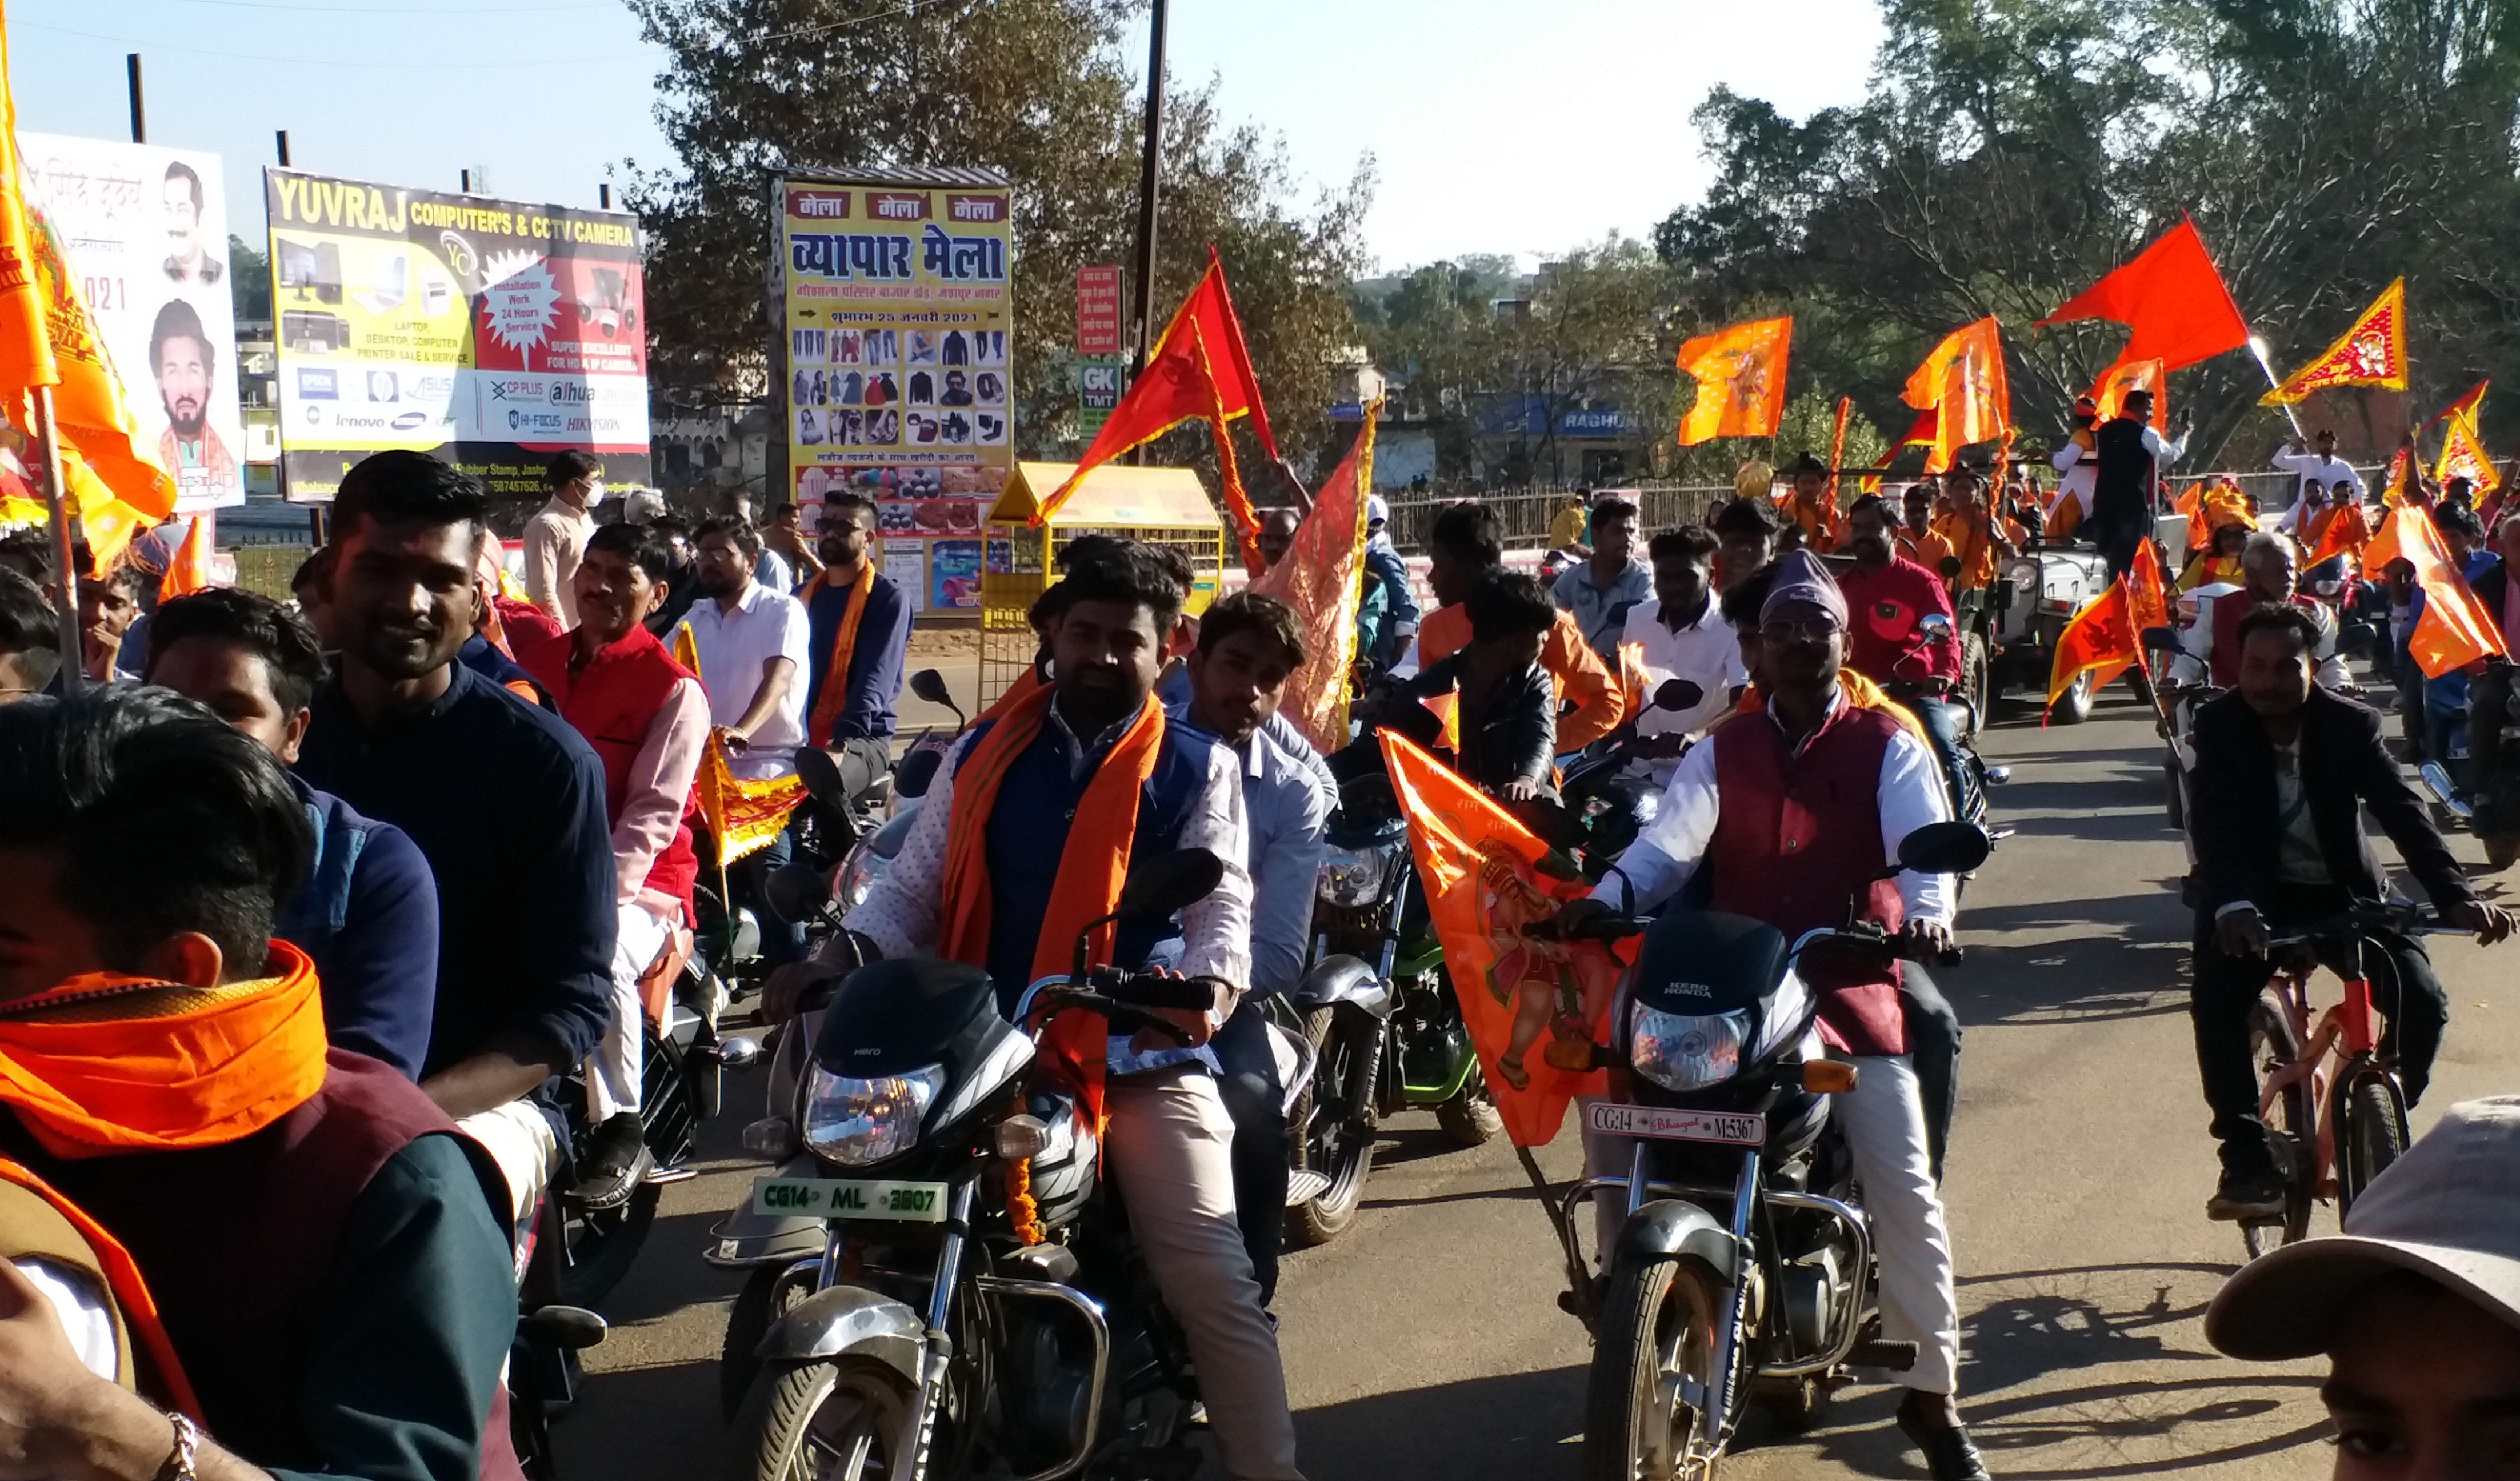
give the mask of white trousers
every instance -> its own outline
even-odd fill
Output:
[[[1108,1164],[1126,1203],[1129,1220],[1167,1307],[1184,1331],[1225,1471],[1235,1481],[1301,1481],[1281,1358],[1238,1223],[1230,1153],[1235,1131],[1214,1078],[1195,1065],[1109,1079],[1106,1084]]]
[[[505,1180],[512,1203],[512,1228],[522,1229],[540,1202],[562,1152],[557,1136],[543,1111],[529,1101],[518,1100],[459,1119],[455,1125],[488,1153]]]
[[[1921,1097],[1909,1056],[1857,1057],[1858,1083],[1855,1091],[1833,1097],[1831,1110],[1852,1154],[1879,1263],[1882,1336],[1885,1340],[1917,1343],[1918,1359],[1902,1380],[1907,1387],[1935,1395],[1956,1393],[1958,1334],[1951,1240],[1930,1163]],[[1636,1139],[1587,1133],[1585,1146],[1588,1175],[1627,1175]],[[1627,1194],[1619,1189],[1596,1193],[1597,1251],[1609,1248],[1626,1217]]]
[[[668,922],[636,904],[619,906],[616,947],[611,968],[612,1014],[586,1066],[587,1108],[590,1126],[599,1126],[615,1114],[640,1110],[641,1104],[644,1008],[640,1000],[639,981],[662,949],[669,931]]]

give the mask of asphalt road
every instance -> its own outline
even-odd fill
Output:
[[[2092,1479],[2171,1470],[2228,1478],[2324,1474],[2317,1364],[2271,1368],[2222,1360],[2202,1340],[2201,1311],[2241,1252],[2236,1232],[2202,1217],[2216,1170],[2183,1010],[2187,923],[2172,883],[2185,867],[2177,835],[2164,829],[2156,746],[2147,716],[2117,694],[2084,727],[2040,729],[2026,710],[2008,705],[1985,747],[2015,779],[1995,793],[1997,823],[2018,829],[1969,889],[1962,920],[1967,965],[1937,975],[1967,1025],[1961,1099],[1946,1185],[1960,1274],[1963,1403],[1998,1476]],[[1387,1128],[1361,1219],[1335,1244],[1288,1258],[1277,1308],[1307,1474],[1319,1481],[1441,1475],[1451,1481],[1543,1481],[1576,1474],[1587,1342],[1577,1322],[1556,1310],[1557,1266],[1549,1231],[1508,1147],[1453,1150],[1424,1116],[1410,1115]],[[756,1174],[733,1141],[760,1091],[739,1083],[698,1179],[671,1187],[644,1262],[607,1305],[614,1335],[594,1353],[585,1400],[558,1430],[564,1474],[639,1481],[711,1475],[720,1443],[714,1362],[734,1280],[698,1261],[708,1228]],[[1921,1477],[1922,1466],[1889,1423],[1895,1391],[1855,1386],[1807,1436],[1779,1436],[1754,1416],[1727,1475]],[[2436,939],[2452,1005],[2452,1028],[2417,1130],[2453,1100],[2514,1089],[2520,1031],[2479,947]],[[1552,1177],[1570,1176],[1579,1157],[1571,1135],[1542,1154]]]

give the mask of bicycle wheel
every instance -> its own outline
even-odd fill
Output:
[[[2380,1074],[2367,1073],[2346,1082],[2339,1110],[2340,1125],[2338,1182],[2340,1219],[2366,1187],[2405,1151],[2408,1136],[2400,1101],[2390,1082]]]
[[[2286,1085],[2264,1114],[2270,1148],[2288,1188],[2282,1220],[2242,1225],[2242,1234],[2251,1259],[2279,1243],[2292,1243],[2306,1237],[2314,1199],[2317,1115],[2309,1081],[2305,1076]],[[2297,1063],[2301,1051],[2284,1012],[2271,998],[2261,998],[2251,1009],[2248,1021],[2250,1054],[2262,1085],[2275,1072]]]

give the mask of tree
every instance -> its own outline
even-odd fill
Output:
[[[629,201],[648,228],[652,377],[659,399],[672,406],[744,400],[764,393],[766,175],[782,166],[955,165],[1000,169],[1015,182],[1014,388],[1018,446],[1028,454],[1074,449],[1073,283],[1077,266],[1129,261],[1136,221],[1142,112],[1119,45],[1134,0],[630,0],[648,38],[668,52],[656,112],[677,163],[649,169],[625,161]],[[1210,241],[1222,253],[1265,390],[1295,450],[1308,450],[1323,438],[1331,366],[1354,333],[1339,288],[1362,266],[1358,230],[1371,189],[1370,169],[1306,211],[1291,205],[1285,163],[1272,139],[1218,120],[1213,91],[1168,83],[1156,312],[1168,312],[1203,269]]]
[[[228,244],[233,317],[242,322],[269,322],[272,318],[272,286],[267,253],[248,245],[242,238],[231,235]]]

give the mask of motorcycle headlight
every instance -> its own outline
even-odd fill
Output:
[[[862,842],[850,850],[834,881],[834,903],[839,914],[844,915],[862,903],[892,862]]]
[[[1317,894],[1320,899],[1336,907],[1355,908],[1375,904],[1381,898],[1395,869],[1401,867],[1404,855],[1401,843],[1378,843],[1356,849],[1332,847],[1326,849],[1317,876]]]
[[[1718,1015],[1683,1015],[1666,1012],[1640,1002],[1633,1003],[1630,1031],[1632,1064],[1636,1071],[1668,1091],[1688,1092],[1709,1088],[1732,1077],[1738,1070],[1748,1027],[1747,1010],[1737,1010]]]
[[[895,1076],[862,1079],[834,1075],[816,1066],[807,1095],[802,1123],[805,1144],[823,1159],[842,1165],[861,1166],[883,1162],[915,1144],[921,1122],[947,1078],[943,1065],[933,1065]]]

